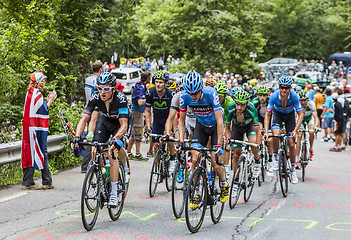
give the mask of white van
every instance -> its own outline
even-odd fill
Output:
[[[138,68],[119,68],[111,71],[111,73],[115,75],[117,79],[117,82],[120,82],[124,87],[123,93],[130,93],[132,92],[137,81],[140,80],[142,72],[142,70]]]

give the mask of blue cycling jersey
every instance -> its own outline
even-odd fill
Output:
[[[215,116],[215,111],[223,111],[220,104],[218,95],[215,89],[211,87],[207,86],[203,88],[202,97],[198,100],[200,101],[196,101],[191,98],[189,94],[184,91],[181,93],[180,100],[180,112],[186,112],[188,106],[190,107],[197,119],[199,123],[205,126],[210,127],[216,125],[217,123]]]
[[[295,91],[291,90],[290,91],[286,106],[283,106],[279,95],[280,94],[280,90],[277,91],[276,91],[270,96],[269,103],[267,109],[268,112],[272,112],[273,108],[274,109],[279,112],[285,114],[291,113],[294,109],[298,112],[302,111],[302,108],[300,103],[299,98]]]

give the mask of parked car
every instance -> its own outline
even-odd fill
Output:
[[[298,70],[298,67],[299,63],[297,59],[285,58],[275,58],[263,63],[259,63],[258,66],[262,67],[260,68],[277,67],[285,67],[287,68],[289,73],[291,76],[295,74]]]
[[[117,82],[120,82],[124,87],[123,93],[131,93],[133,90],[136,82],[141,79],[140,78],[142,73],[142,70],[137,68],[118,68],[120,69],[115,69],[110,72],[115,75],[117,79]]]
[[[330,80],[324,77],[323,76],[321,72],[311,71],[306,71],[304,72],[299,72],[294,75],[293,78],[295,81],[297,85],[304,87],[306,84],[306,79],[309,83],[317,85],[318,87],[323,88],[327,87],[330,83]]]

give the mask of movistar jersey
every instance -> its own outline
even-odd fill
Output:
[[[188,93],[187,94],[184,90],[181,94],[180,101],[180,112],[186,112],[188,105],[195,115],[199,123],[205,126],[210,127],[216,125],[217,123],[215,116],[215,111],[223,111],[220,104],[218,95],[215,89],[211,87],[207,86],[203,88],[203,89],[201,98],[197,101],[193,100]]]
[[[169,110],[171,105],[172,98],[175,94],[175,92],[167,88],[165,89],[165,93],[160,100],[155,87],[153,87],[146,91],[146,107],[149,108],[153,107],[154,120],[159,119],[167,119],[169,114]]]
[[[267,109],[268,112],[272,112],[273,110],[274,109],[279,112],[285,114],[286,114],[290,113],[294,111],[294,109],[298,112],[302,111],[302,108],[300,103],[299,98],[295,91],[291,90],[290,91],[286,106],[283,106],[281,102],[280,95],[280,90],[279,90],[277,91],[276,91],[271,95]]]
[[[312,113],[316,111],[316,105],[313,100],[308,100],[306,108],[303,108],[304,118],[303,122],[308,122],[313,118]]]
[[[227,107],[225,112],[226,118],[226,124],[230,124],[232,120],[234,124],[241,127],[247,126],[249,124],[253,122],[253,123],[255,126],[259,124],[259,122],[256,109],[254,105],[250,102],[248,104],[244,112],[244,114],[242,120],[243,121],[240,121],[240,117],[237,115],[235,102],[233,102]],[[238,120],[239,117],[239,122]]]

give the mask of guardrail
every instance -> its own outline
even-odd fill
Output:
[[[6,164],[16,162],[21,160],[21,155],[22,141],[19,141],[15,142],[3,144],[0,144],[0,166]],[[57,134],[59,135],[54,135],[48,136],[47,144],[47,148],[48,154],[59,152],[63,150],[61,143],[66,139],[66,135],[64,134]]]

